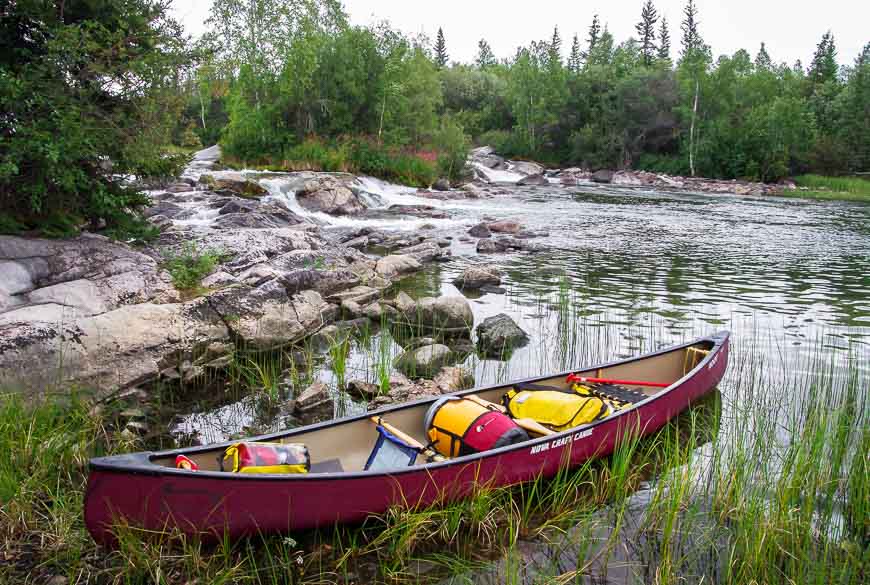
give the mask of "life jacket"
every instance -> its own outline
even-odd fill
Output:
[[[528,440],[528,434],[506,415],[501,412],[489,409],[473,401],[456,397],[442,397],[431,406],[425,418],[425,429],[432,445],[440,453],[448,457],[454,457],[481,452]]]
[[[310,469],[310,457],[308,449],[304,444],[276,443],[240,442],[229,446],[225,451],[224,456],[220,463],[221,471],[261,474],[293,474],[308,473]],[[225,469],[224,462],[228,463]]]
[[[593,394],[581,395],[575,392],[568,392],[557,390],[522,390],[512,389],[503,396],[503,404],[513,418],[527,418],[558,431],[565,430],[606,418],[615,410],[613,406],[601,398]]]

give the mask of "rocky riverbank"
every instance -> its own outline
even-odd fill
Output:
[[[593,170],[579,168],[547,169],[537,163],[507,160],[496,154],[491,147],[481,147],[471,151],[470,162],[477,182],[492,184],[513,184],[521,186],[561,185],[567,187],[597,184],[607,184],[628,188],[646,188],[664,191],[716,194],[728,194],[762,196],[767,195],[781,195],[785,190],[797,188],[793,182],[787,181],[777,184],[769,184],[745,181],[673,176],[645,171],[623,170]]]
[[[417,203],[374,207],[353,176],[342,174],[304,173],[281,174],[279,189],[270,175],[218,170],[219,149],[200,151],[178,180],[150,193],[153,204],[143,215],[161,230],[157,240],[136,248],[90,232],[66,241],[0,236],[0,375],[0,387],[36,392],[75,385],[105,394],[158,381],[194,382],[223,370],[237,351],[268,351],[292,346],[346,319],[401,321],[467,339],[474,320],[465,297],[412,299],[405,294],[389,300],[386,293],[395,281],[451,255],[451,239],[425,225],[413,232],[363,227],[354,230],[324,229],[323,217],[411,218],[420,221],[448,216],[437,208]],[[176,290],[165,263],[168,257],[209,250],[218,253],[219,260],[194,293]],[[411,353],[397,365],[408,373],[433,375],[460,352],[450,347],[435,367]],[[481,197],[481,192],[457,191],[451,197]],[[527,241],[515,236],[518,249]],[[412,387],[402,395],[419,393]]]

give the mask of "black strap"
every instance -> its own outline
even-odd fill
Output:
[[[611,398],[624,403],[633,404],[645,400],[648,396],[640,392],[623,387],[610,384],[595,384],[591,387],[593,392],[607,398]]]

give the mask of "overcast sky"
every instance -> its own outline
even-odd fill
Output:
[[[439,27],[443,27],[451,60],[470,62],[475,56],[479,39],[486,38],[498,58],[511,56],[517,47],[539,39],[551,37],[554,26],[558,26],[563,40],[563,50],[568,53],[574,33],[584,38],[593,14],[598,13],[619,42],[635,34],[634,25],[638,21],[643,0],[527,0],[522,2],[501,0],[345,0],[344,4],[353,24],[366,25],[386,19],[396,28],[411,34],[424,33],[433,39]],[[857,0],[827,0],[820,2],[773,0],[698,0],[702,35],[716,56],[744,48],[754,55],[763,40],[773,60],[792,64],[797,58],[807,65],[822,34],[830,28],[834,34],[841,64],[851,64],[870,37],[870,2]],[[203,31],[212,0],[175,0],[174,10],[190,34],[198,37]],[[684,0],[655,0],[658,13],[667,17],[670,27],[674,57],[679,47],[679,28]]]

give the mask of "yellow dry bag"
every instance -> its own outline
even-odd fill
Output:
[[[578,394],[551,390],[511,390],[504,395],[504,403],[513,419],[528,418],[558,431],[565,430],[606,418],[612,411],[611,405],[596,396],[582,396]]]

